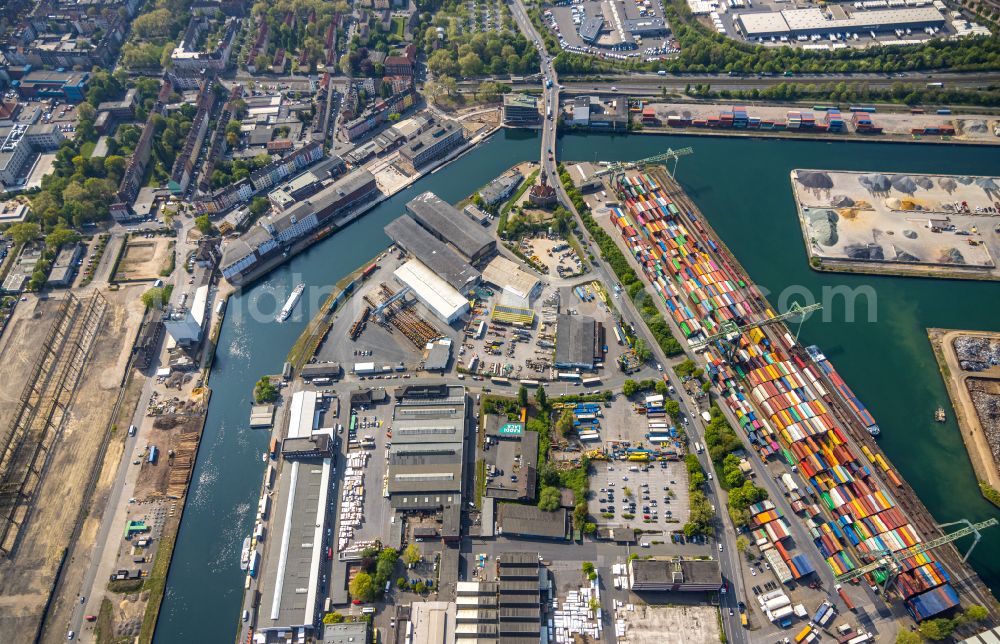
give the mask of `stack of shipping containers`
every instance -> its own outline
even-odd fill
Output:
[[[730,407],[753,448],[762,458],[777,457],[796,467],[824,512],[806,520],[814,543],[835,574],[848,572],[877,555],[879,550],[900,551],[921,542],[920,536],[880,485],[870,465],[862,462],[854,453],[824,398],[852,396],[853,408],[863,422],[875,422],[854,395],[841,390],[830,392],[800,358],[789,355],[794,343],[786,333],[783,346],[774,346],[759,328],[741,334],[731,361],[713,344],[705,354],[709,375],[724,394],[723,402]],[[739,324],[768,318],[774,315],[724,258],[694,213],[682,213],[663,187],[649,174],[626,175],[621,184],[624,208],[612,207],[612,219],[647,279],[688,341],[717,332],[720,322],[730,319]],[[939,567],[920,571],[908,587],[924,593],[905,597],[907,607],[916,620],[926,619],[958,605],[957,597]],[[872,460],[895,485],[900,481],[880,456]],[[914,558],[913,569],[926,568],[933,558],[925,555]],[[800,573],[796,559],[784,552],[782,558]],[[808,112],[799,117],[803,126],[814,120]],[[750,306],[753,299],[765,310],[761,315]],[[880,582],[883,574],[873,574],[870,581]],[[808,569],[808,560],[803,557],[797,562]],[[940,584],[928,590],[931,580]]]

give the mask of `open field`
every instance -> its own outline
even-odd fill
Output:
[[[996,362],[1000,355],[1000,333],[994,332],[929,329],[928,334],[952,403],[961,434],[977,477],[995,489],[1000,489],[1000,365]]]
[[[173,239],[168,237],[156,237],[148,238],[134,237],[128,240],[116,277],[120,281],[133,281],[154,280],[160,277],[160,272],[169,264],[169,254],[173,252]]]
[[[792,184],[806,247],[813,265],[824,269],[868,273],[887,273],[994,280],[1000,278],[995,260],[1000,254],[1000,190],[995,178],[939,175],[908,175],[885,173],[836,172],[821,170],[792,170]]]
[[[0,560],[0,640],[21,642],[37,629],[63,554],[74,534],[78,513],[90,483],[102,463],[104,442],[130,353],[128,349],[141,321],[142,308],[136,288],[109,293],[98,315],[88,318],[90,298],[79,299],[79,314],[74,317],[64,309],[69,294],[23,302],[0,347],[0,377],[11,383],[31,382],[32,367],[43,353],[43,339],[68,316],[67,344],[53,343],[53,357],[46,362],[54,374],[53,380],[62,379],[66,391],[57,396],[67,407],[65,414],[56,414],[46,428],[36,415],[18,453],[24,454],[33,442],[41,442],[44,456],[35,461],[36,474],[26,488],[30,492],[15,502],[15,515],[23,522],[18,531],[9,531],[6,546],[10,554]],[[7,388],[0,403],[0,427],[5,433],[17,419],[20,386]],[[93,537],[93,531],[82,530],[78,542]],[[77,337],[86,351],[77,351],[72,344]],[[38,403],[39,412],[46,412],[47,402]]]

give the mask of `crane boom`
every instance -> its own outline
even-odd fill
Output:
[[[727,320],[720,324],[721,330],[708,336],[703,340],[691,344],[692,351],[699,351],[707,346],[712,342],[719,339],[729,338],[734,335],[738,335],[751,329],[782,321],[793,317],[804,316],[809,313],[822,309],[822,304],[818,303],[802,306],[794,301],[786,312],[764,320],[744,325],[737,325],[731,321]]]
[[[663,153],[634,161],[619,161],[611,162],[604,168],[593,174],[593,178],[611,175],[613,178],[619,175],[623,175],[625,171],[644,165],[658,163],[664,163],[671,178],[674,176],[674,172],[670,170],[668,162],[672,160],[676,170],[676,165],[680,157],[693,154],[694,150],[690,147],[686,147],[675,150],[669,148]]]
[[[979,530],[995,526],[1000,522],[995,517],[985,521],[973,524],[966,520],[945,525],[954,525],[958,523],[965,523],[964,527],[941,536],[896,552],[881,550],[873,552],[878,557],[875,561],[836,577],[837,583],[846,583],[881,569],[889,571],[892,577],[899,569],[901,560],[927,552],[948,544],[969,535],[974,535],[976,540],[972,547],[980,539]]]

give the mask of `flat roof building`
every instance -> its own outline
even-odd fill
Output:
[[[557,368],[594,369],[596,351],[597,323],[593,318],[586,316],[560,314],[557,318],[555,364]]]
[[[561,508],[553,512],[546,512],[535,506],[524,505],[513,503],[500,503],[497,512],[498,532],[508,536],[535,538],[556,539],[561,540],[566,538],[567,530],[567,513],[565,509]]]
[[[454,642],[456,638],[455,630],[456,624],[456,604],[452,602],[434,602],[424,601],[411,604],[410,611],[410,621],[412,625],[412,635],[411,644],[439,644],[447,642]]]
[[[864,10],[852,11],[848,6],[838,5],[826,11],[820,8],[790,9],[774,12],[741,13],[735,17],[734,24],[746,38],[823,34],[848,31],[866,33],[870,31],[881,32],[899,29],[921,29],[932,26],[941,27],[947,22],[941,11],[932,6],[897,8],[881,10]]]
[[[512,125],[537,124],[540,120],[541,116],[538,107],[537,98],[531,95],[523,94],[508,93],[503,95],[503,124]]]
[[[415,297],[419,301],[440,319],[449,325],[469,311],[469,302],[461,293],[423,263],[417,259],[411,259],[398,268],[393,274],[400,283],[409,288]]]
[[[324,624],[323,631],[323,637],[320,644],[367,644],[371,641],[369,625],[367,621],[362,620],[355,622],[343,622],[336,624]]]
[[[510,291],[525,299],[530,301],[539,295],[541,290],[541,281],[539,277],[522,269],[513,261],[498,255],[484,268],[482,276],[484,282],[491,284],[503,291]]]
[[[407,172],[412,174],[422,167],[435,160],[444,156],[449,152],[464,143],[464,129],[460,124],[449,120],[431,128],[406,144],[399,151],[399,165]]]
[[[596,16],[588,16],[582,22],[579,28],[579,35],[584,42],[590,43],[594,43],[604,30],[604,19],[601,14]]]
[[[646,591],[701,592],[718,590],[722,583],[721,569],[718,560],[700,560],[678,559],[667,560],[657,559],[635,559],[629,562],[629,571],[630,587],[635,591]]]
[[[259,581],[260,600],[256,628],[257,632],[271,632],[296,628],[312,630],[321,608],[319,583],[320,567],[323,557],[323,541],[329,515],[332,462],[330,458],[293,460],[286,462],[280,471],[268,538],[271,542]]]
[[[387,489],[391,506],[398,511],[426,511],[443,509],[461,504],[464,479],[464,450],[466,419],[466,399],[464,387],[446,387],[432,391],[414,392],[417,396],[411,397],[408,389],[397,390],[391,425],[393,438],[389,453]]]
[[[479,282],[481,275],[459,253],[426,230],[408,215],[404,215],[389,223],[384,229],[385,233],[398,245],[422,263],[454,289],[464,294],[469,292]]]
[[[440,240],[450,244],[472,264],[494,253],[496,249],[496,241],[489,232],[462,215],[459,211],[432,192],[427,191],[406,203],[406,208],[415,221]]]

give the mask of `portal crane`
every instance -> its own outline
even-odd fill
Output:
[[[788,319],[793,317],[800,316],[799,326],[796,330],[795,337],[797,341],[799,329],[807,314],[822,309],[822,304],[816,303],[803,306],[794,301],[786,312],[764,320],[744,325],[738,325],[731,320],[725,320],[720,323],[720,331],[712,334],[700,341],[691,344],[691,349],[696,352],[700,351],[716,340],[723,339],[729,344],[730,349],[735,349],[734,342],[743,332],[756,328]]]
[[[606,167],[593,174],[594,178],[610,175],[613,187],[617,189],[624,174],[628,170],[648,164],[663,163],[669,176],[673,179],[680,157],[693,154],[693,148],[686,147],[676,150],[668,148],[664,153],[634,161],[621,161],[609,162]],[[669,161],[674,161],[674,170],[670,169]]]
[[[966,536],[973,535],[975,540],[962,558],[963,562],[967,560],[973,549],[981,539],[980,530],[998,525],[999,521],[995,517],[975,524],[966,519],[939,525],[943,528],[958,525],[965,526],[954,531],[899,551],[876,550],[868,554],[877,558],[870,563],[848,572],[836,576],[837,583],[846,583],[865,576],[879,570],[885,571],[886,576],[883,588],[887,591],[895,581],[903,567],[903,560],[942,547]]]

